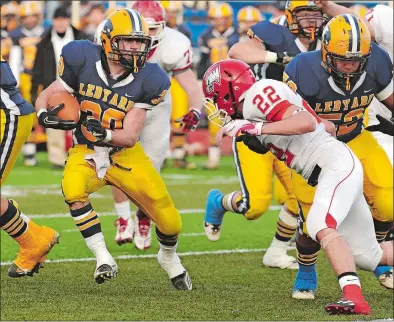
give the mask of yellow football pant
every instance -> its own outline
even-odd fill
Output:
[[[9,110],[5,110],[1,109],[0,112],[0,155],[1,159],[0,168],[0,186],[3,185],[15,163],[19,153],[23,145],[26,141],[31,132],[34,116],[35,118],[35,113],[27,115],[12,115]]]
[[[77,145],[70,149],[67,157],[62,184],[63,194],[67,203],[80,202],[87,202],[89,195],[105,185],[112,185],[122,190],[130,199],[139,208],[155,222],[158,228],[163,234],[171,236],[180,234],[181,228],[181,218],[171,198],[161,177],[154,167],[138,142],[134,147],[125,149],[112,155],[113,162],[107,172],[103,179],[99,179],[93,166],[89,165],[84,157],[95,152],[84,145]]]
[[[364,170],[364,194],[368,203],[372,210],[372,214],[375,219],[382,222],[393,222],[393,169],[386,153],[378,143],[371,133],[367,131],[363,131],[359,136],[347,143],[351,150],[354,152],[361,162]],[[307,216],[314,198],[315,188],[308,185],[304,179],[293,171],[292,175],[294,186],[295,194],[301,205],[303,217],[305,222]],[[306,229],[304,224],[304,232],[307,233]]]
[[[285,189],[287,195],[286,206],[288,210],[294,214],[298,214],[299,210],[297,201],[293,189],[290,170],[283,162],[278,160],[273,154],[269,153],[262,155],[252,151],[242,142],[236,142],[233,139],[233,147],[234,157],[238,174],[240,180],[243,203],[245,211],[244,216],[249,220],[253,220],[258,218],[269,209],[272,197],[272,184],[273,172],[275,172],[278,178]]]

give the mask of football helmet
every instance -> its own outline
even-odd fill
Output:
[[[145,19],[147,23],[150,30],[156,29],[156,35],[152,35],[152,44],[151,49],[156,48],[164,36],[164,30],[166,23],[165,16],[165,12],[164,8],[159,1],[135,1],[132,5],[132,9],[140,13]]]
[[[333,78],[337,84],[342,85],[348,91],[358,80],[364,71],[367,62],[371,52],[371,36],[367,27],[363,21],[355,16],[350,14],[343,14],[332,18],[324,28],[322,36],[322,65]],[[337,69],[337,61],[346,61],[359,62],[359,66],[357,70],[353,72],[347,72]]]
[[[131,9],[124,8],[115,11],[107,17],[101,25],[100,41],[103,48],[108,59],[119,63],[126,68],[134,68],[134,72],[138,72],[138,69],[144,67],[149,50],[150,51],[152,39],[149,35],[149,30],[148,25],[143,17],[137,12]],[[120,48],[119,40],[134,40],[140,43],[140,48],[137,50],[128,50]]]
[[[287,22],[286,15],[281,15],[270,19],[270,23],[271,22],[274,24],[281,25],[287,28],[288,28],[288,24]]]
[[[320,8],[312,1],[295,1],[289,0],[286,2],[285,11],[286,18],[288,25],[288,27],[291,32],[296,35],[304,38],[308,38],[314,40],[320,37],[326,21],[321,8]],[[321,17],[315,16],[306,16],[298,17],[297,13],[302,10],[305,10],[317,12],[321,12]]]
[[[256,82],[255,76],[251,70],[249,65],[242,61],[234,59],[225,59],[214,64],[205,72],[202,83],[204,98],[204,106],[209,112],[208,119],[220,127],[223,127],[230,119],[234,119],[238,117],[237,108],[238,104],[244,99],[246,91]]]
[[[171,28],[173,28],[177,26],[178,25],[182,25],[183,23],[183,5],[182,1],[170,1],[166,0],[168,1],[160,1],[164,8],[166,13],[167,26]]]
[[[222,33],[233,25],[233,10],[231,6],[227,3],[218,3],[211,6],[210,7],[208,13],[208,17],[211,21],[212,25],[220,32]]]
[[[239,26],[238,30],[240,34],[246,34],[250,27],[264,19],[261,13],[260,14],[260,10],[255,7],[251,6],[247,6],[242,8],[238,11],[237,18],[238,26]]]

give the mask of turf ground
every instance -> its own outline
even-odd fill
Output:
[[[81,236],[69,215],[60,190],[62,171],[50,171],[45,154],[40,154],[40,165],[33,169],[23,167],[19,160],[1,193],[17,200],[22,210],[37,222],[57,229],[61,235],[60,244],[55,247],[49,255],[50,263],[32,278],[10,279],[7,275],[8,266],[18,250],[17,244],[1,231],[1,320],[313,320],[361,320],[356,316],[331,317],[324,312],[324,305],[340,298],[340,292],[336,278],[324,255],[320,255],[318,268],[319,286],[316,301],[302,302],[291,299],[292,286],[296,272],[264,268],[262,264],[263,249],[269,246],[275,229],[278,207],[273,204],[270,211],[257,221],[249,222],[239,215],[226,214],[221,240],[215,243],[206,240],[202,226],[206,193],[214,187],[227,192],[238,190],[238,183],[232,160],[224,157],[221,169],[216,171],[196,170],[192,171],[165,169],[163,175],[170,193],[182,215],[183,225],[178,251],[193,280],[193,292],[180,292],[173,289],[165,273],[158,265],[155,256],[158,250],[158,243],[154,240],[151,249],[143,252],[136,250],[133,245],[117,246],[113,240],[115,234],[113,204],[108,187],[92,195],[91,202],[100,215],[103,230],[109,250],[117,260],[119,267],[118,279],[99,285],[93,281],[95,263]],[[359,272],[365,295],[373,309],[373,315],[364,319],[384,319],[393,318],[393,293],[382,288],[371,273]],[[205,159],[196,157],[195,162],[202,164]]]

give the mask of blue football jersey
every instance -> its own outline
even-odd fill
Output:
[[[297,37],[289,31],[287,27],[273,23],[269,21],[262,21],[251,27],[248,33],[250,38],[256,38],[260,40],[268,51],[279,53],[287,52],[293,54],[293,55],[301,53],[299,46],[302,46],[302,44],[297,45]],[[257,79],[267,78],[282,81],[282,78],[284,67],[280,65],[271,63],[272,64],[267,63],[265,64],[252,64],[251,67]],[[310,50],[316,50],[312,45],[311,48],[304,48],[305,51]],[[313,44],[316,46],[317,42]],[[319,45],[320,41],[318,41]]]
[[[347,92],[337,86],[333,79],[326,71],[322,65],[322,54],[320,50],[313,52],[303,53],[294,58],[287,66],[284,73],[283,78],[292,89],[296,91],[304,98],[320,117],[332,121],[337,127],[337,138],[344,142],[348,142],[360,134],[363,128],[363,123],[364,111],[368,107],[375,96],[381,101],[389,97],[393,92],[393,65],[388,54],[373,42],[372,47],[371,55],[368,61],[364,72],[357,83]]]
[[[148,63],[136,73],[131,70],[115,80],[110,77],[104,51],[101,47],[87,40],[79,40],[71,42],[63,48],[59,63],[58,73],[63,85],[69,92],[74,94],[81,106],[81,123],[89,116],[101,121],[104,127],[113,130],[123,128],[123,119],[132,108],[152,109],[163,100],[170,86],[170,80],[166,72],[154,63]],[[86,130],[84,125],[79,124],[74,133],[74,143],[81,144],[86,144],[95,140]]]
[[[0,67],[1,65],[0,75],[1,97],[0,104],[0,108],[4,110],[8,110],[15,115],[27,115],[32,113],[35,111],[32,105],[25,100],[21,95],[17,87],[17,82],[15,78],[7,61],[6,61],[1,58]]]

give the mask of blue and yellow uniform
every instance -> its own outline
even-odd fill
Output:
[[[104,127],[111,130],[122,129],[125,116],[133,108],[151,109],[162,101],[170,85],[170,81],[166,73],[157,64],[147,63],[136,72],[133,68],[115,80],[107,76],[109,72],[105,54],[101,46],[96,45],[88,41],[82,40],[71,42],[63,48],[58,71],[62,84],[67,90],[75,95],[81,106],[81,119],[80,123],[74,132],[74,145],[69,151],[62,183],[62,187],[66,203],[87,202],[89,195],[105,185],[113,185],[124,191],[129,197],[142,211],[153,219],[162,233],[173,236],[178,234],[181,228],[181,219],[174,205],[160,176],[144,152],[139,142],[131,148],[113,148],[110,152],[111,164],[104,177],[100,178],[93,167],[84,158],[93,153],[96,145],[105,146],[104,142],[98,144],[82,123],[89,116],[101,121]],[[97,216],[90,215],[79,228],[84,238],[91,236],[100,231]]]
[[[352,84],[348,79],[342,87],[327,70],[322,63],[322,51],[318,51],[300,54],[287,65],[284,75],[284,79],[291,88],[299,93],[309,104],[321,118],[332,121],[337,126],[337,136],[338,140],[345,142],[359,158],[363,166],[364,172],[364,193],[373,213],[378,238],[377,222],[393,222],[393,170],[387,155],[370,132],[363,130],[363,121],[365,110],[375,96],[381,101],[393,94],[393,67],[389,55],[372,42],[372,49],[365,69]],[[308,185],[301,177],[294,174],[293,178],[295,185],[295,193],[302,206],[303,216],[307,215],[313,200],[315,189]],[[349,41],[350,45],[360,50],[360,44]]]
[[[0,155],[1,159],[0,168],[0,182],[2,186],[5,181],[10,171],[14,165],[18,155],[23,145],[26,141],[31,131],[33,123],[34,110],[33,106],[24,99],[16,87],[17,82],[7,61],[5,61],[1,56],[0,86],[1,84],[0,119],[1,123],[0,132]]]

